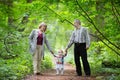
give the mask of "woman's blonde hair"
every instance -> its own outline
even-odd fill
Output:
[[[46,23],[43,22],[39,24],[39,28],[43,27],[41,26],[47,27]]]
[[[43,22],[39,24],[39,29],[43,26],[47,28],[47,26],[45,22]]]

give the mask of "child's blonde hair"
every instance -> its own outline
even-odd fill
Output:
[[[63,53],[63,50],[60,49],[58,52],[59,53]]]

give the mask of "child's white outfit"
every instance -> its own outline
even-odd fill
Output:
[[[56,71],[57,73],[55,74],[63,74],[64,72],[64,57],[66,56],[63,55],[61,56],[56,56]]]

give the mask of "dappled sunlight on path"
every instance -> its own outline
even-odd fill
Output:
[[[45,70],[47,71],[43,72],[43,75],[28,75],[25,80],[95,80],[95,77],[91,77],[81,76],[82,77],[76,76],[76,72],[74,67],[73,66],[69,64],[65,64],[65,68],[64,75],[56,75],[56,73],[55,69]]]

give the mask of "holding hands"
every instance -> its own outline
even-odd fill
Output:
[[[65,55],[67,55],[67,51],[68,49],[66,47],[65,51]]]
[[[67,49],[65,49],[64,53],[62,50],[58,51],[59,55],[61,53],[64,57],[67,56]],[[57,57],[54,53],[53,51],[50,51],[53,56],[56,57]]]
[[[53,56],[56,57],[53,51],[50,51]]]

